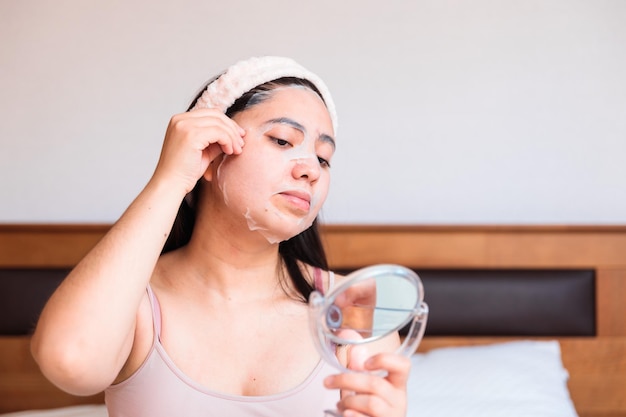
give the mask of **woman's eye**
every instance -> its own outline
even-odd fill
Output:
[[[318,157],[318,160],[320,164],[322,167],[326,167],[330,168],[330,162],[327,160],[321,157]]]
[[[274,137],[270,138],[279,146],[283,147],[288,146],[291,144],[286,140]]]

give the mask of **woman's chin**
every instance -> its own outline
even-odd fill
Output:
[[[307,222],[302,221],[297,223],[289,224],[274,225],[266,227],[262,227],[261,225],[256,225],[254,231],[258,232],[262,236],[270,243],[274,244],[289,240],[306,230],[312,225],[313,221]]]

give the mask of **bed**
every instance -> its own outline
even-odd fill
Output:
[[[409,415],[448,416],[462,413],[466,416],[529,416],[626,417],[626,226],[395,226],[329,225],[323,227],[323,236],[333,270],[346,272],[363,266],[380,263],[397,263],[415,269],[423,280],[431,313],[426,335],[413,360],[414,365],[409,385]],[[108,230],[109,225],[0,225],[0,413],[15,416],[47,416],[104,417],[103,396],[75,397],[59,391],[40,374],[29,353],[29,332],[36,319],[36,311],[67,272]]]

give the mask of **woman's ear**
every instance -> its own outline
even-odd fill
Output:
[[[213,178],[217,176],[217,170],[223,159],[223,154],[222,154],[218,156],[212,161],[211,161],[208,167],[203,175],[204,180],[208,182],[211,182]]]
[[[213,163],[211,163],[203,175],[203,179],[208,182],[211,182],[214,174],[213,171]]]

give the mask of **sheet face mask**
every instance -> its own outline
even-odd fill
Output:
[[[313,169],[322,170],[316,151],[316,139],[309,133],[304,133],[287,122],[278,120],[261,126],[257,129],[247,129],[249,134],[255,135],[253,140],[260,140],[272,130],[276,129],[281,132],[289,132],[288,136],[280,135],[276,138],[290,143],[280,153],[280,160],[281,166],[271,167],[279,171],[283,176],[281,180],[269,185],[265,188],[261,186],[257,193],[255,190],[247,191],[257,194],[257,197],[250,198],[250,204],[242,214],[246,220],[250,231],[257,231],[266,238],[269,243],[277,243],[287,240],[305,230],[311,226],[325,199],[327,187],[310,187],[307,180],[295,180],[291,173],[295,169],[300,169],[304,172]],[[295,192],[302,193],[311,197],[307,215],[298,216],[288,213],[273,204],[269,198],[275,195]],[[226,206],[232,208],[232,199],[228,194],[234,187],[230,184],[224,171],[234,157],[225,154],[217,170],[217,177],[218,185],[223,195]],[[274,220],[283,224],[280,229],[270,230],[267,223]],[[265,198],[263,206],[259,208],[258,202],[258,193]],[[296,141],[292,138],[298,135],[303,139]],[[259,218],[259,213],[263,213],[264,218]]]

